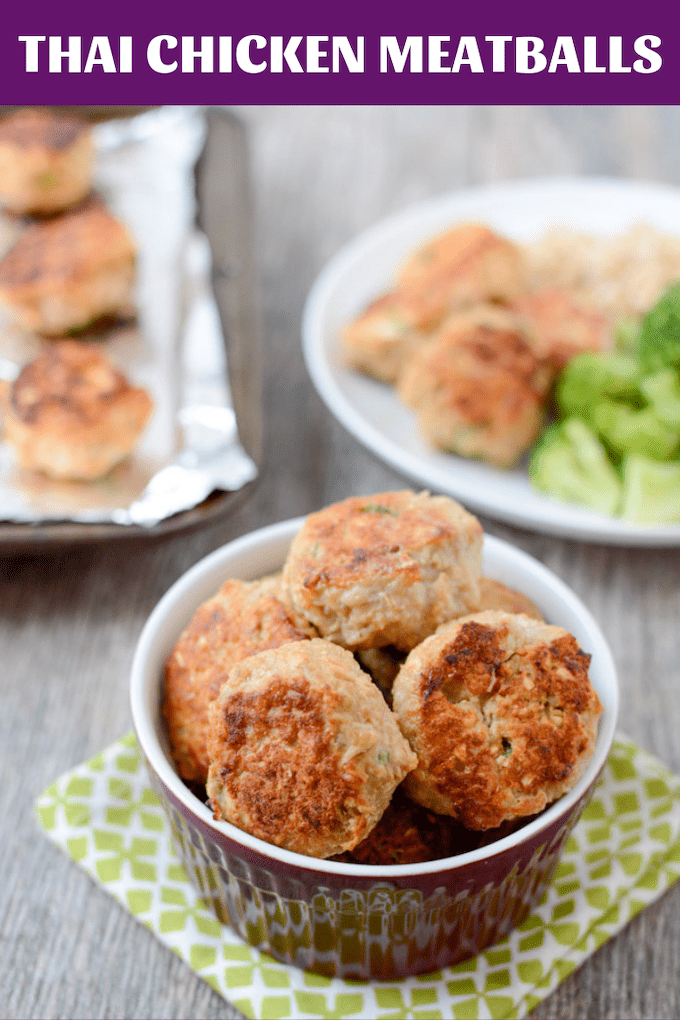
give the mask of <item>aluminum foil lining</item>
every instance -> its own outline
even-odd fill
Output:
[[[133,118],[108,122],[94,127],[97,156],[96,190],[130,230],[138,246],[137,320],[96,335],[83,335],[82,342],[100,346],[133,383],[146,387],[154,399],[154,411],[144,436],[130,457],[102,479],[91,482],[52,481],[45,475],[17,468],[9,443],[0,443],[0,521],[32,523],[66,521],[151,526],[176,513],[195,507],[215,490],[236,491],[255,478],[258,470],[240,443],[229,383],[225,341],[210,284],[210,249],[206,237],[195,228],[194,164],[202,149],[206,127],[200,109],[182,107],[154,110]],[[8,386],[23,364],[37,355],[50,341],[20,332],[4,318],[0,322],[0,378]],[[24,227],[18,220],[0,218],[0,244],[5,251]]]

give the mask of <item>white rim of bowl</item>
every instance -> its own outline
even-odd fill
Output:
[[[619,694],[616,670],[608,645],[594,617],[577,596],[554,573],[528,554],[493,536],[484,535],[485,548],[498,552],[522,568],[523,572],[548,588],[580,622],[589,635],[589,652],[598,665],[598,672],[609,679],[611,710],[601,717],[594,755],[577,784],[536,818],[513,833],[481,848],[454,856],[416,864],[380,866],[352,864],[307,856],[277,847],[249,834],[229,823],[214,820],[211,811],[184,784],[165,753],[152,720],[150,685],[146,678],[148,658],[156,652],[160,633],[168,613],[182,603],[198,582],[232,558],[285,539],[292,539],[306,518],[302,517],[264,527],[232,541],[198,562],[175,582],[152,611],[140,635],[132,662],[130,696],[133,724],[142,750],[165,787],[206,826],[266,858],[299,868],[342,876],[380,879],[416,876],[454,870],[498,855],[519,845],[549,826],[577,803],[600,772],[611,750],[618,715]]]

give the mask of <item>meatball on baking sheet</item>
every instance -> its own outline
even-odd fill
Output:
[[[210,493],[239,489],[256,475],[256,468],[238,439],[219,315],[210,287],[210,249],[206,237],[195,228],[194,166],[206,139],[206,120],[194,108],[153,109],[134,117],[75,128],[50,111],[21,111],[0,119],[0,521],[20,525],[71,522],[151,529],[161,520],[199,505]],[[67,352],[69,366],[66,386],[61,349]],[[13,541],[22,528],[4,528]],[[135,394],[139,407],[131,407],[130,393]],[[83,358],[68,354],[79,347]]]

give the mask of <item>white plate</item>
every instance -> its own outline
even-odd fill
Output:
[[[422,485],[457,498],[470,509],[520,527],[581,540],[632,546],[680,546],[680,525],[640,526],[553,500],[532,489],[525,468],[505,472],[483,463],[433,451],[421,440],[414,416],[399,400],[392,388],[344,368],[339,339],[343,326],[392,283],[397,267],[421,242],[459,220],[481,220],[505,235],[522,242],[537,238],[550,227],[558,224],[602,235],[619,233],[642,221],[664,232],[680,235],[680,190],[667,186],[610,179],[536,179],[466,190],[413,206],[378,223],[349,243],[328,263],[312,287],[305,306],[302,329],[305,360],[314,385],[331,412],[357,440],[391,466]]]

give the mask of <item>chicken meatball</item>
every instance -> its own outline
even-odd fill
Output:
[[[0,261],[0,301],[19,326],[46,336],[61,336],[79,330],[105,316],[129,316],[134,311],[135,245],[127,229],[98,202],[94,200],[51,220],[32,224],[20,237]]]
[[[407,652],[447,620],[478,608],[481,567],[482,529],[477,519],[448,497],[402,491],[366,497],[352,497],[309,516],[291,546],[284,568],[284,581],[291,606],[317,629],[321,636],[353,650],[392,646]]]
[[[366,310],[348,324],[343,334],[342,339],[347,363],[349,367],[388,383],[396,383],[403,368],[413,351],[426,340],[428,335],[423,330],[425,324],[419,302],[395,291],[380,297],[370,304]]]
[[[228,580],[216,595],[200,606],[166,662],[164,709],[172,753],[179,773],[184,780],[205,785],[208,775],[209,761],[207,747],[208,723],[208,706],[216,697],[232,666],[248,656],[290,642],[304,640],[310,635],[297,627],[278,597],[280,576],[253,582]]]
[[[543,616],[537,606],[524,594],[508,587],[502,583],[487,577],[482,577],[480,584],[480,611],[489,610],[500,610],[514,614],[522,613],[537,620],[543,620]]]
[[[418,756],[418,766],[405,780],[406,791],[418,803],[437,812],[450,815],[472,830],[494,829],[507,821],[538,813],[570,789],[582,775],[594,750],[601,705],[588,677],[590,657],[580,649],[573,636],[561,628],[523,616],[488,610],[445,625],[409,655],[392,688],[394,709],[403,732]]]
[[[381,695],[348,651],[320,639],[287,644],[249,657],[233,667],[210,708],[209,755],[211,760],[207,789],[215,815],[268,842],[298,853],[324,858],[353,849],[371,831],[387,807],[394,789],[417,762]]]
[[[542,361],[550,365],[554,375],[558,374],[572,358],[585,351],[601,351],[610,347],[611,328],[605,315],[594,309],[585,307],[564,291],[552,289],[523,295],[512,303],[512,309],[519,317],[535,352]]]
[[[416,803],[404,792],[403,783],[395,792],[389,806],[375,827],[366,838],[352,850],[335,858],[344,862],[371,865],[376,867],[409,864],[438,860],[476,850],[508,835],[519,826],[520,822],[505,823],[499,828],[481,832],[468,829],[449,816],[434,813]]]
[[[90,191],[93,174],[94,150],[90,129],[82,119],[58,114],[47,109],[29,109],[23,108],[0,119],[0,204],[13,213],[42,215],[60,212],[82,200]]]
[[[532,443],[542,424],[544,397],[553,375],[539,359],[513,317],[495,309],[482,307],[447,320],[433,338],[417,350],[406,366],[399,382],[399,395],[416,413],[422,434],[429,444],[444,451],[484,459],[499,467],[512,467]]]
[[[509,301],[523,290],[525,273],[522,253],[518,246],[497,234],[485,225],[477,223],[462,223],[435,237],[419,249],[402,267],[398,275],[398,288],[405,295],[418,295],[420,301],[428,306],[428,313],[423,315],[423,323],[428,322],[430,328],[436,327],[447,314],[483,301]]]
[[[40,471],[55,479],[93,480],[106,474],[129,454],[139,439],[153,408],[153,401],[145,389],[132,386],[123,374],[101,353],[89,344],[75,341],[64,341],[50,345],[49,349],[24,367],[4,397],[5,437],[14,450],[17,462],[23,467]]]
[[[366,838],[353,849],[338,857],[345,862],[380,866],[402,865],[436,860],[474,848],[465,844],[475,842],[475,840],[460,840],[456,838],[461,830],[449,817],[434,814],[418,805],[404,794],[400,786],[395,792],[389,805],[382,817]],[[468,829],[461,832],[469,835]]]

